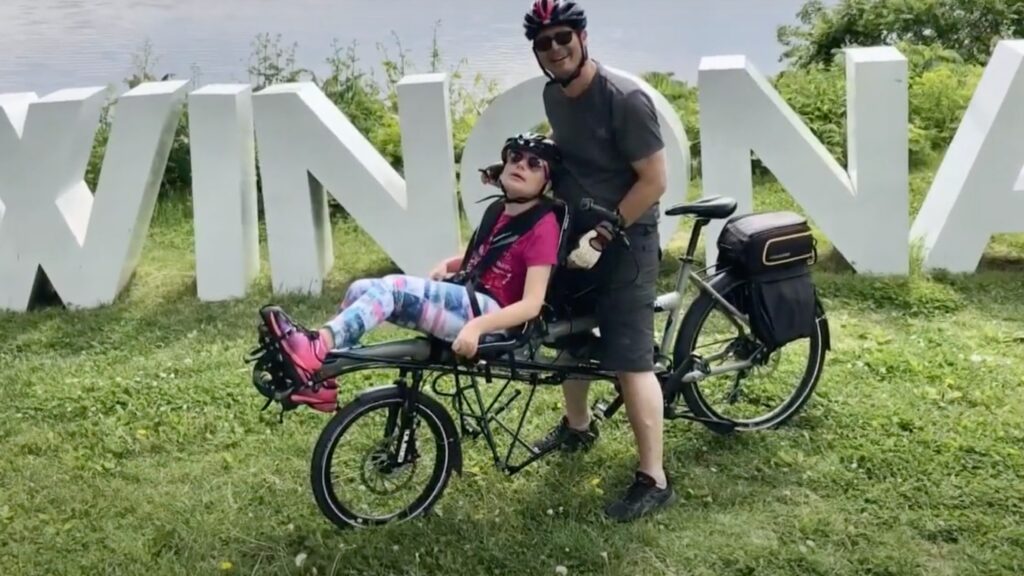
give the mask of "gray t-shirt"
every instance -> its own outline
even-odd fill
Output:
[[[656,110],[650,97],[636,84],[625,79],[612,76],[599,64],[598,71],[588,88],[579,97],[569,98],[559,85],[553,82],[544,87],[543,98],[547,118],[563,156],[562,168],[555,173],[554,195],[574,209],[582,198],[589,197],[605,208],[615,210],[637,180],[637,175],[631,163],[664,148]],[[592,228],[600,221],[583,214],[575,214],[575,233],[581,233]],[[656,225],[659,218],[659,206],[655,203],[636,223]]]

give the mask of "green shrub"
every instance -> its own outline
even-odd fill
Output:
[[[844,71],[817,66],[803,69],[788,70],[774,78],[774,87],[793,110],[798,113],[814,134],[844,167],[847,159],[846,82]]]
[[[668,100],[668,101],[678,113],[690,142],[691,170],[692,177],[700,177],[700,146],[698,89],[686,82],[675,78],[673,72],[646,72],[640,76]]]
[[[808,0],[797,13],[799,24],[780,26],[777,31],[778,41],[787,48],[781,57],[796,67],[804,67],[816,64],[830,65],[839,50],[849,46],[895,45],[901,43],[924,45],[940,45],[957,53],[967,63],[980,64],[987,62],[996,42],[1003,38],[1018,38],[1024,35],[1024,2],[1013,0],[842,0],[828,7],[820,0]]]
[[[908,59],[908,80],[909,116],[908,141],[911,167],[915,169],[933,166],[939,160],[952,139],[984,69],[981,65],[966,63],[956,52],[936,46],[921,46],[901,44],[897,46]],[[775,89],[842,166],[847,166],[847,119],[845,66],[812,64],[784,70],[770,79]],[[700,176],[700,145],[698,88],[673,77],[673,73],[647,72],[642,77],[667,98],[680,115],[691,142],[691,159],[694,177]],[[765,176],[768,170],[755,158],[753,168],[756,175]]]

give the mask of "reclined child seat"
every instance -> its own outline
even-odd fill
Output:
[[[481,314],[474,294],[479,291],[479,279],[486,270],[496,262],[502,252],[529,230],[548,212],[553,212],[560,227],[557,254],[557,264],[548,281],[546,302],[551,298],[558,273],[566,264],[569,252],[569,239],[571,225],[568,207],[563,201],[545,196],[536,206],[512,220],[498,235],[473,270],[467,270],[470,257],[490,235],[505,206],[504,198],[497,199],[487,207],[480,223],[469,242],[458,274],[450,281],[466,286],[475,315]],[[533,336],[538,335],[545,322],[552,319],[552,308],[546,303],[539,316],[518,327],[509,329],[504,333],[487,334],[481,338],[481,353],[512,350],[524,344]]]

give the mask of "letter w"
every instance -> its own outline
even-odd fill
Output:
[[[28,308],[37,272],[42,269],[65,304],[70,307],[92,307],[111,303],[130,278],[140,256],[185,95],[185,81],[142,84],[118,99],[117,120],[110,136],[95,198],[83,179],[103,104],[103,88],[85,88],[56,91],[39,100],[35,94],[0,95],[0,235],[0,308],[22,312]]]

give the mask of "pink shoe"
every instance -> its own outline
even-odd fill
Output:
[[[329,350],[329,346],[324,336],[318,331],[307,330],[291,320],[285,312],[276,308],[269,308],[265,316],[268,325],[274,337],[279,339],[283,351],[304,383],[312,381],[317,371],[321,368]],[[318,390],[314,390],[312,386],[303,386],[289,396],[291,400],[300,404],[308,404],[311,408],[324,412],[332,412],[336,409],[337,385],[334,378],[321,383]]]
[[[332,379],[323,383],[318,391],[313,391],[311,387],[306,387],[290,395],[290,399],[297,404],[306,404],[312,409],[327,413],[334,412],[337,408],[337,388],[335,380]]]

